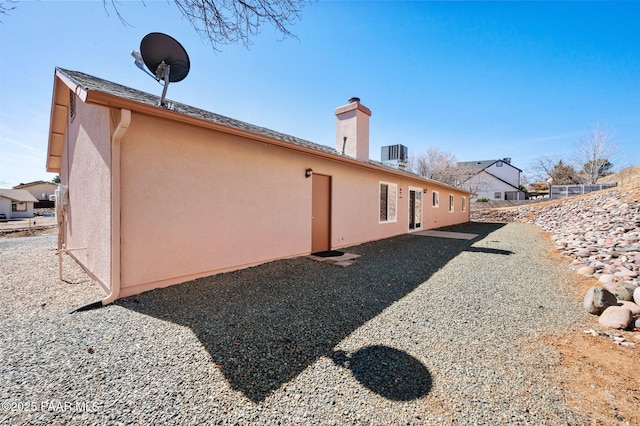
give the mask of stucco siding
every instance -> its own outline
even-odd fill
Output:
[[[498,167],[497,163],[490,166],[486,171],[516,187],[520,186],[519,185],[519,180],[520,174],[518,170],[512,166],[508,164],[503,162],[502,166]]]
[[[391,176],[377,174],[363,168],[351,167],[322,159],[315,159],[310,163],[314,173],[318,173],[332,176],[332,212],[331,248],[338,248],[397,235],[401,227],[397,222],[379,223],[379,185],[381,181],[392,183],[400,183]]]
[[[75,118],[69,125],[62,159],[61,184],[68,187],[68,204],[65,211],[64,234],[64,248],[74,250],[70,253],[107,289],[110,285],[110,141],[111,128],[110,113],[108,108],[84,103],[77,101]]]
[[[423,229],[432,229],[465,222],[469,221],[469,205],[468,194],[462,192],[454,191],[448,188],[441,188],[437,186],[429,186],[427,194],[424,194],[423,205]],[[439,202],[438,207],[434,207],[432,201],[432,193],[437,190],[439,197]],[[449,212],[449,196],[453,194],[453,209]],[[461,205],[463,196],[466,200],[465,205],[465,210],[463,211]]]
[[[368,108],[354,102],[364,117],[355,116],[348,130],[338,122],[338,143],[347,131],[359,149],[341,156],[332,148],[177,103],[172,111],[156,107],[156,97],[80,73],[57,69],[48,149],[47,170],[60,172],[64,206],[61,218],[62,246],[107,290],[114,289],[103,302],[221,272],[239,269],[278,259],[307,255],[313,250],[336,249],[419,230],[430,229],[469,221],[469,206],[461,210],[461,201],[469,193],[396,170],[391,170],[368,160]],[[409,225],[411,189],[423,197],[418,228]],[[431,207],[430,200],[434,190],[440,192],[440,206]],[[449,194],[453,195],[454,205],[449,209]],[[76,118],[66,116],[72,110]]]
[[[12,203],[11,200],[3,197],[0,197],[0,213],[6,214],[5,215],[7,220],[11,218],[12,209],[11,207]]]
[[[20,209],[24,209],[26,210],[11,211],[11,218],[15,219],[34,218],[34,206],[33,202],[21,203],[19,202],[17,203],[20,207]],[[12,207],[9,208],[12,209]]]
[[[324,158],[239,137],[134,113],[122,145],[122,296],[147,289],[185,281],[197,277],[253,265],[272,260],[308,254],[311,250],[311,218],[312,178],[305,178],[305,170],[311,168],[314,173],[331,176],[331,248],[339,248],[401,234],[408,232],[408,186],[428,188],[424,182],[333,161]],[[450,190],[442,190],[443,202],[440,209],[423,208],[422,230],[468,221],[468,210],[448,212],[446,202]],[[398,185],[397,218],[394,222],[380,223],[380,181]],[[457,201],[463,194],[455,192]]]
[[[32,185],[23,188],[33,195],[37,199],[41,201],[45,201],[49,200],[49,196],[54,195],[56,188],[57,190],[57,185],[53,183],[41,183]]]
[[[265,144],[248,141],[241,138],[181,124],[162,121],[134,113],[127,135],[122,144],[122,287],[138,286],[160,280],[179,281],[228,269],[306,253],[310,244],[311,180],[304,177],[304,168],[293,159],[297,154],[290,150],[277,149]]]
[[[477,194],[477,198],[486,198],[490,200],[499,199],[504,199],[504,193],[510,191],[516,190],[511,186],[506,183],[494,178],[490,180],[488,184],[478,190]],[[496,198],[495,195],[496,193],[500,193],[500,198]]]

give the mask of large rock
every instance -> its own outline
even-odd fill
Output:
[[[631,311],[633,316],[640,315],[640,306],[633,302],[629,301],[623,301],[619,302],[619,306],[621,306],[630,310]]]
[[[625,278],[634,278],[638,276],[638,272],[632,270],[623,266],[618,266],[618,271],[613,274],[617,276]]]
[[[633,319],[633,316],[630,310],[624,307],[620,306],[610,306],[603,311],[598,320],[599,323],[603,326],[611,328],[622,329],[629,327]]]
[[[586,276],[591,276],[595,273],[595,269],[593,267],[587,266],[583,266],[577,269],[577,273]]]
[[[629,292],[632,296],[632,298],[635,290],[635,289],[639,287],[637,283],[635,281],[633,282],[624,282],[623,285]]]
[[[608,291],[614,295],[619,301],[630,301],[634,300],[630,292],[623,286],[621,285],[617,285],[619,286],[613,286],[608,288]]]
[[[603,288],[598,286],[594,286],[589,289],[586,294],[583,303],[584,309],[591,314],[595,315],[599,315],[606,309],[611,306],[615,306],[617,303],[617,299],[615,295]]]
[[[639,287],[635,289],[633,293],[633,298],[636,304],[640,305],[640,287]]]
[[[599,281],[603,283],[609,283],[614,281],[614,275],[610,274],[603,274],[599,276]]]

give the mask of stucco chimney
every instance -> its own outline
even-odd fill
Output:
[[[369,161],[369,119],[371,115],[371,111],[365,106],[360,103],[360,98],[353,97],[348,100],[348,104],[337,108],[335,114],[337,119],[336,128],[336,148],[338,152],[362,161]]]

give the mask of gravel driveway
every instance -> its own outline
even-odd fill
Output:
[[[559,355],[544,344],[541,337],[575,330],[587,316],[571,296],[564,280],[572,272],[547,257],[552,245],[535,225],[471,223],[448,229],[481,234],[471,241],[406,235],[349,248],[348,252],[362,255],[354,265],[344,268],[298,258],[214,276],[120,300],[112,305],[97,310],[67,314],[70,302],[65,300],[41,306],[42,293],[23,290],[58,285],[54,237],[0,240],[0,287],[4,300],[0,317],[0,424],[478,424],[584,424],[584,420],[565,403],[564,391],[552,384]],[[66,263],[65,270],[73,284],[63,283],[75,306],[91,301],[93,289],[80,270]],[[24,279],[19,257],[8,263],[14,250],[30,252],[40,260]]]

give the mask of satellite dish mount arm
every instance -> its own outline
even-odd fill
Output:
[[[140,52],[132,51],[136,66],[144,70],[143,65],[151,72],[147,73],[152,76],[158,83],[163,84],[163,91],[158,106],[169,109],[173,109],[172,103],[165,103],[166,92],[170,83],[182,81],[187,76],[190,66],[189,56],[180,43],[168,35],[154,32],[146,35],[142,40],[140,46]]]
[[[158,106],[166,106],[164,100],[165,102],[166,93],[168,88],[170,75],[170,65],[162,61],[158,66],[155,72],[155,76],[158,81],[163,80],[164,82],[162,95]]]

